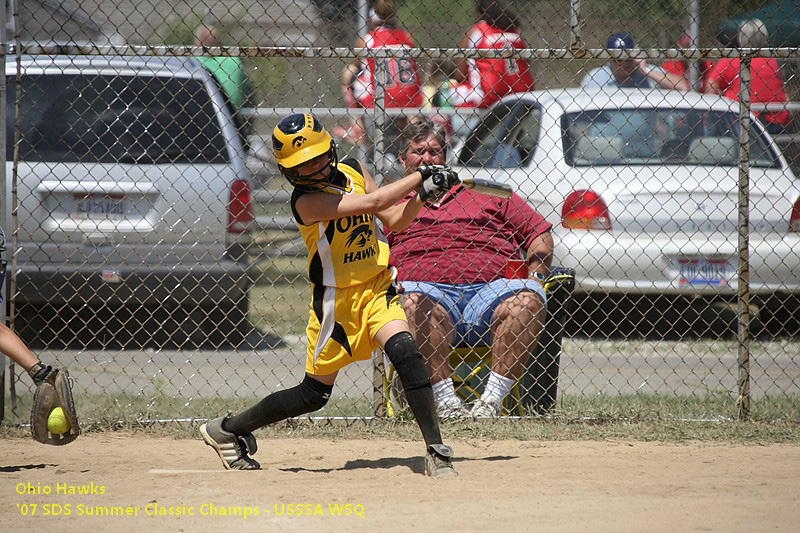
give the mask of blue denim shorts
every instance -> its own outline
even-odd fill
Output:
[[[546,304],[546,294],[541,284],[533,279],[499,279],[488,283],[457,284],[405,281],[401,283],[404,293],[422,293],[438,303],[447,311],[455,327],[455,335],[453,346],[466,346],[487,345],[491,343],[491,322],[494,311],[502,301],[513,294],[524,291],[535,292]]]

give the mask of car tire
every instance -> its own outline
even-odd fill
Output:
[[[183,317],[181,327],[188,340],[188,345],[195,348],[213,349],[217,348],[226,349],[248,348],[245,344],[252,327],[248,318],[249,302],[246,296],[236,301],[224,301],[213,307],[205,306],[193,309],[182,308],[180,312]]]
[[[766,335],[772,338],[784,337],[796,339],[800,337],[800,296],[791,295],[784,293],[777,293],[764,301],[760,307],[760,317],[764,327]]]

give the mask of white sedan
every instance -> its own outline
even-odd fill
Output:
[[[554,225],[555,263],[577,269],[577,292],[735,296],[738,285],[738,246],[739,128],[738,103],[721,98],[675,91],[624,89],[611,91],[603,90],[567,89],[514,94],[495,104],[457,147],[452,164],[462,177],[488,178],[508,183]],[[800,293],[800,184],[776,144],[754,118],[750,132],[750,291],[760,295]]]

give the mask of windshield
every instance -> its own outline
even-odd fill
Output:
[[[565,114],[562,118],[562,136],[566,162],[573,166],[606,166],[611,165],[662,164],[738,166],[739,150],[739,117],[736,113],[704,110],[640,108],[584,111]],[[750,131],[751,151],[751,165],[758,167],[778,167],[778,161],[759,128],[754,126]]]
[[[146,76],[90,75],[27,75],[21,81],[19,158],[23,161],[60,162],[139,163],[228,163],[227,146],[210,97],[201,80]],[[16,85],[14,78],[7,78],[7,161],[13,158]]]
[[[524,164],[532,158],[538,143],[540,128],[541,109],[534,104],[523,103],[515,107],[503,104],[499,105],[475,128],[466,141],[459,157],[460,164],[470,167],[497,168],[512,168]]]

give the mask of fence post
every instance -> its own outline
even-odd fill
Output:
[[[359,36],[366,35],[369,31],[368,21],[369,15],[369,6],[366,0],[357,0],[357,29],[356,34]]]
[[[374,82],[375,86],[374,95],[373,120],[374,124],[373,143],[373,157],[375,172],[375,181],[378,186],[382,185],[385,177],[385,154],[386,150],[385,137],[386,118],[385,107],[385,87],[389,73],[387,66],[390,60],[387,58],[376,58],[374,59],[375,69],[375,77]]]
[[[570,31],[570,46],[574,49],[582,48],[583,46],[580,29],[580,0],[570,0],[570,17],[569,21]]]
[[[749,160],[750,104],[751,56],[747,55],[740,58],[740,100],[739,109],[740,117],[739,150],[738,230],[739,262],[738,295],[738,394],[737,401],[738,419],[747,421],[750,413],[750,375],[749,296],[749,170],[750,164]]]
[[[9,202],[11,197],[9,184],[6,178],[6,165],[5,161],[6,147],[6,78],[5,74],[6,54],[6,5],[4,1],[0,14],[0,56],[4,69],[0,85],[0,151],[4,156],[4,162],[0,169],[0,190],[2,194],[0,198],[0,228],[4,229],[10,227],[8,223],[10,212]],[[7,359],[4,355],[0,361],[0,421],[4,420],[5,408],[5,368]],[[0,286],[0,322],[7,324],[8,294],[6,288],[8,284],[3,277],[3,282]]]
[[[687,28],[692,48],[699,48],[699,39],[700,11],[699,0],[688,0],[687,13],[688,17]],[[689,66],[689,76],[690,86],[693,90],[700,91],[700,79],[699,64],[697,60],[693,59],[688,62]]]

